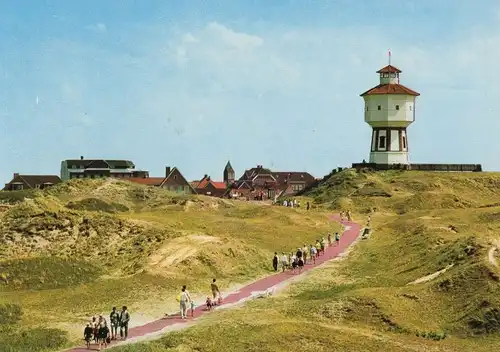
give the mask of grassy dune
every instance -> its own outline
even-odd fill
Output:
[[[346,259],[333,262],[315,271],[274,298],[254,301],[238,309],[217,312],[203,317],[199,325],[189,329],[169,334],[156,341],[112,349],[116,351],[162,352],[219,351],[223,345],[225,351],[289,351],[293,349],[310,351],[494,351],[500,343],[500,274],[496,246],[500,237],[500,174],[486,173],[481,174],[404,172],[358,173],[348,170],[333,176],[310,193],[317,205],[330,209],[352,209],[356,221],[364,223],[368,214],[372,217],[373,233],[369,239],[360,241]]]
[[[177,308],[175,296],[181,284],[187,284],[195,296],[206,296],[211,278],[217,277],[221,288],[225,290],[269,273],[273,251],[290,250],[314,239],[334,226],[328,223],[325,210],[309,211],[204,197],[177,195],[163,190],[112,180],[75,180],[44,191],[15,193],[7,192],[1,194],[0,222],[0,345],[8,351],[55,350],[80,338],[83,325],[90,315],[103,312],[107,315],[112,306],[126,304],[133,313],[133,321],[138,324],[151,320]]]

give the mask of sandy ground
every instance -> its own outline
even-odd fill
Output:
[[[412,282],[408,283],[408,285],[417,284],[428,282],[436,278],[454,266],[454,264],[451,264],[446,267],[432,274],[424,276]]]
[[[251,296],[231,304],[226,304],[215,309],[226,309],[235,307],[253,299],[259,299],[260,297],[267,296],[266,293],[271,293],[269,296],[278,294],[293,283],[304,280],[310,273],[323,267],[333,261],[344,260],[351,252],[358,241],[360,240],[361,236],[357,236],[359,237],[342,253],[335,258],[315,268],[286,280],[265,291],[252,292]],[[185,323],[174,324],[159,331],[144,335],[139,337],[128,339],[127,341],[119,342],[112,346],[117,346],[155,340],[161,338],[161,336],[168,332],[182,330],[190,327],[197,323],[199,318],[196,318]],[[236,292],[242,287],[247,286],[253,282],[260,280],[258,279],[251,282],[234,286],[221,296],[225,297]],[[136,315],[134,315],[134,326],[144,325],[159,318],[145,317],[141,323],[138,318],[136,322]],[[347,225],[344,230],[348,230],[351,228]]]

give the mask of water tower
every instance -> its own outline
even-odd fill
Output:
[[[388,165],[397,164],[409,164],[409,151],[407,127],[415,121],[415,105],[416,97],[421,94],[400,84],[400,75],[402,71],[391,65],[390,60],[388,65],[376,72],[380,75],[380,84],[361,94],[365,102],[365,122],[369,124],[372,128],[371,148],[369,162],[371,163]]]

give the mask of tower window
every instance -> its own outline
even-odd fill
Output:
[[[378,110],[381,110],[381,105],[378,105],[377,109],[378,107]]]
[[[399,110],[399,105],[397,105],[395,106],[396,110]]]
[[[412,110],[412,106],[410,104],[409,109],[411,112]]]
[[[407,148],[406,143],[406,137],[404,136],[402,137],[403,149],[406,149]]]
[[[379,148],[381,149],[385,149],[386,147],[386,137],[384,136],[380,136],[379,139]]]
[[[366,111],[370,110],[369,109],[368,105],[366,105]]]
[[[391,73],[391,78],[395,78],[396,76],[396,74],[395,73]]]

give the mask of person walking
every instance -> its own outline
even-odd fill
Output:
[[[332,237],[330,231],[328,234],[328,246],[331,246],[332,244]]]
[[[275,273],[276,271],[277,273],[279,260],[277,252],[275,252],[274,255],[272,262],[272,263]]]
[[[189,293],[186,288],[186,285],[184,285],[181,290],[181,293],[179,299],[180,305],[181,319],[186,319],[187,317],[187,311],[188,303],[191,301],[191,297]]]
[[[116,307],[114,307],[113,306],[112,311],[110,314],[111,335],[111,339],[116,341],[117,336],[119,323],[120,317],[119,313],[116,311]]]
[[[214,301],[217,297],[218,294],[220,296],[221,294],[217,284],[216,283],[216,279],[214,278],[211,284],[211,290]]]
[[[282,254],[281,262],[282,268],[282,270],[284,273],[287,267],[289,262],[289,258],[285,253],[284,251]]]
[[[338,232],[336,232],[335,235],[336,246],[338,246],[340,241],[340,236]]]
[[[122,310],[120,313],[120,337],[125,340],[127,339],[128,335],[128,328],[130,319],[130,315],[128,311],[126,306],[122,306]]]
[[[311,243],[310,250],[310,257],[312,258],[313,262],[313,264],[315,264],[317,255],[317,248],[312,244]]]
[[[99,333],[98,331],[99,336],[98,351],[100,351],[103,344],[105,349],[107,346],[109,335],[109,329],[105,320],[103,320],[101,324],[99,326]]]
[[[309,250],[306,244],[305,243],[303,249],[302,247],[303,259],[304,265],[308,264],[307,263],[307,259],[309,251]]]

